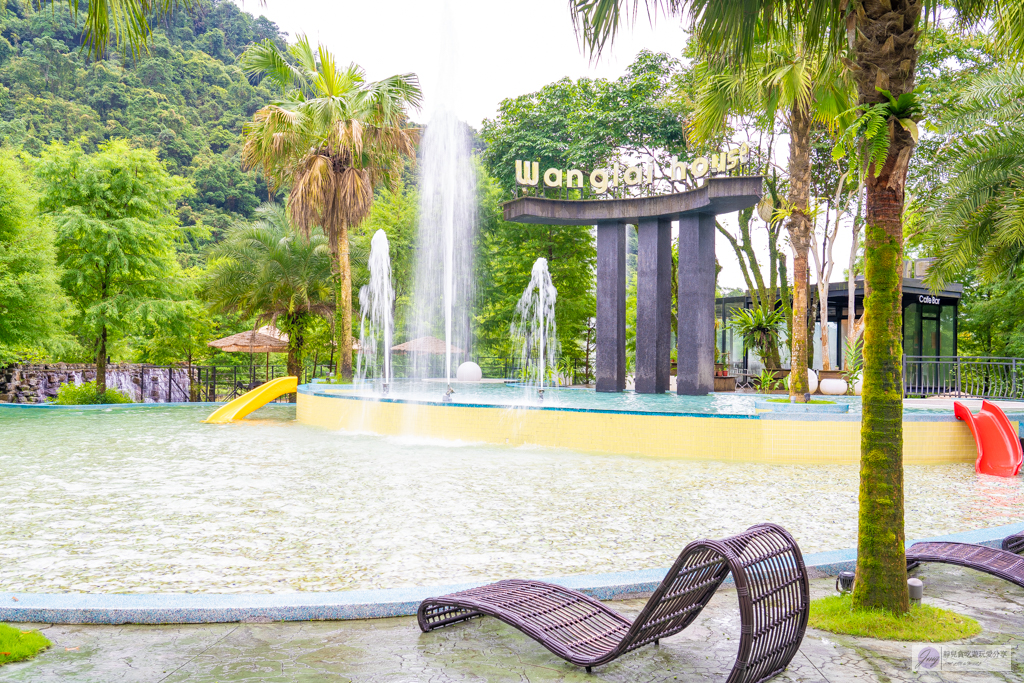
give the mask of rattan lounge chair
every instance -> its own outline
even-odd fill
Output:
[[[733,683],[763,681],[784,670],[798,650],[807,626],[809,607],[808,577],[800,550],[788,532],[775,524],[760,524],[734,537],[718,540],[699,540],[686,546],[636,619],[632,621],[582,593],[557,585],[535,581],[510,580],[422,601],[417,615],[420,628],[425,632],[484,615],[494,616],[538,641],[553,653],[590,672],[594,666],[606,664],[627,652],[683,631],[696,618],[729,573],[733,575],[739,600],[741,631],[737,660],[727,681]]]
[[[923,542],[913,544],[906,554],[908,571],[923,562],[934,562],[958,565],[990,574],[1024,587],[1024,559],[1010,550],[1017,548],[1016,553],[1024,548],[1024,535],[1011,535],[1002,541],[1003,550],[980,545],[952,542]]]
[[[1001,549],[1018,555],[1024,554],[1024,530],[1018,533],[1005,537],[1001,544]]]

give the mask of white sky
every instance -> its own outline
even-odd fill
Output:
[[[613,47],[596,63],[581,52],[574,33],[567,0],[521,0],[511,3],[488,0],[379,0],[375,2],[328,2],[309,0],[267,0],[263,6],[251,0],[238,4],[249,13],[266,15],[293,39],[303,32],[314,42],[323,42],[343,64],[352,61],[362,65],[371,81],[406,71],[418,74],[424,91],[424,110],[413,118],[423,123],[437,106],[445,106],[478,129],[484,119],[494,116],[501,100],[531,92],[564,77],[618,77],[642,48],[679,55],[687,38],[678,20],[661,18],[653,29],[643,14],[633,28],[621,31]],[[719,277],[719,287],[744,287],[742,275],[728,242],[719,235],[715,250],[723,269]],[[843,229],[833,254],[838,262],[831,279],[840,281],[849,256],[849,229]],[[788,146],[784,140],[775,153],[784,162]],[[762,230],[758,253],[767,256],[766,240]]]

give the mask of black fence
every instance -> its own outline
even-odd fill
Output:
[[[229,401],[267,382],[288,375],[286,365],[253,364],[234,366],[144,366],[120,387],[137,402],[218,402]],[[519,379],[522,375],[517,360],[499,357],[479,357],[475,361],[480,365],[485,378]],[[593,381],[593,363],[589,367],[582,361],[566,361],[558,363],[555,372],[571,384],[584,384]],[[310,364],[303,368],[299,383],[308,383],[315,378],[328,378],[336,371],[332,365],[324,363]],[[395,355],[393,365],[394,375],[399,378],[410,376],[413,367],[403,358]],[[445,370],[443,356],[427,370],[433,376],[443,376]],[[282,403],[290,398],[286,396],[276,400]],[[452,368],[453,375],[457,367]]]
[[[254,364],[242,366],[143,366],[134,385],[129,391],[136,402],[208,402],[229,401],[275,378],[287,376],[287,367],[283,365]],[[307,383],[317,377],[327,377],[332,371],[332,366],[325,364],[309,365],[303,369],[300,383]],[[280,397],[277,402],[287,401],[287,397]]]
[[[945,396],[957,398],[985,398],[1019,400],[1024,399],[1024,359],[1004,357],[920,356],[905,356],[903,364],[904,395],[908,397]]]

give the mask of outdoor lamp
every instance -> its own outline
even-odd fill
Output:
[[[909,578],[908,583],[909,597],[911,601],[920,602],[923,597],[923,582],[917,578]]]
[[[851,591],[853,587],[855,577],[855,573],[851,571],[841,571],[837,577],[836,586],[837,591],[841,594],[845,594]]]

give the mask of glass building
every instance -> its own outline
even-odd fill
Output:
[[[957,355],[957,318],[959,302],[962,296],[962,285],[951,283],[941,292],[933,293],[921,279],[905,277],[903,281],[903,345],[905,357],[945,357]],[[753,351],[744,348],[742,340],[729,326],[730,312],[736,308],[748,308],[752,305],[749,295],[720,298],[716,300],[716,322],[717,346],[722,356],[719,362],[728,362],[732,369],[740,373],[758,374],[764,365]],[[827,318],[828,332],[828,356],[831,369],[843,369],[848,322],[848,284],[844,282],[830,283],[828,294]],[[812,341],[814,348],[814,369],[822,369],[822,361],[820,308],[815,297],[814,310],[809,312],[816,322]],[[863,278],[855,280],[854,300],[856,320],[863,316],[864,283]],[[782,364],[788,368],[788,349],[782,348]],[[786,334],[784,325],[779,336],[784,343]]]

